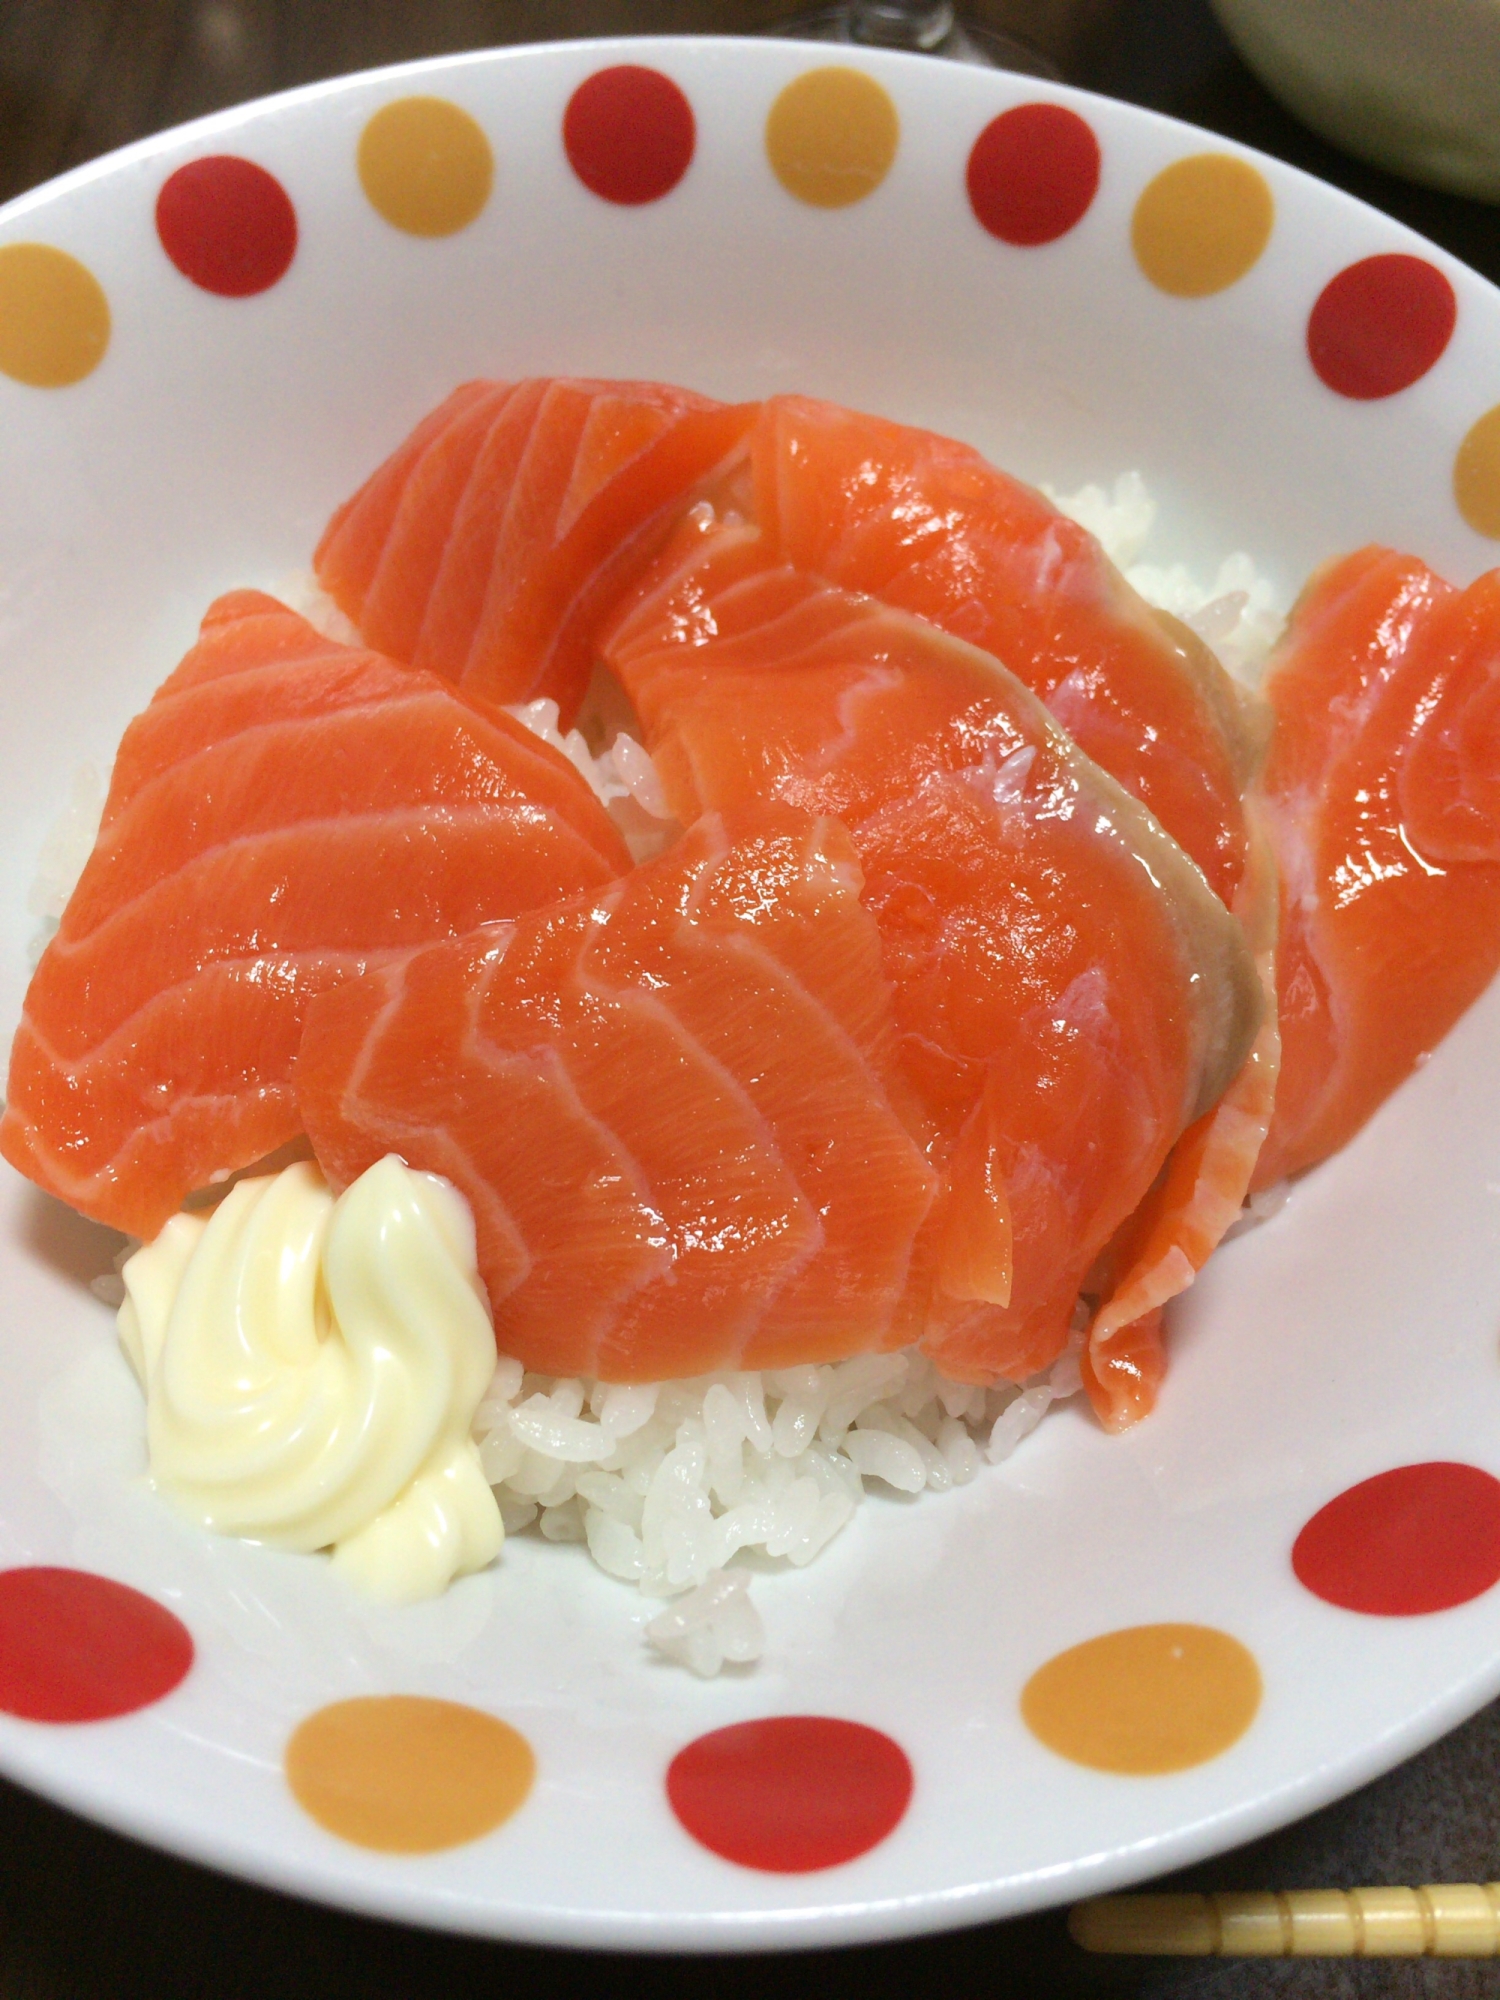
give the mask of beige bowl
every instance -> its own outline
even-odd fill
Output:
[[[1294,113],[1345,151],[1421,183],[1492,201],[1500,201],[1500,0],[1211,0],[1220,21],[1246,62]]]

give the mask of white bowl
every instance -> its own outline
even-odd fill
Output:
[[[1279,98],[1307,123],[1352,154],[1422,183],[1500,203],[1500,7],[1492,0],[1212,0],[1222,23],[1244,58]]]
[[[170,1606],[192,1632],[197,1664],[165,1700],[113,1721],[59,1727],[0,1715],[0,1768],[36,1789],[151,1842],[300,1894],[439,1926],[568,1944],[737,1949],[876,1938],[1000,1916],[1128,1882],[1242,1841],[1367,1781],[1500,1690],[1500,1591],[1425,1619],[1368,1619],[1322,1604],[1295,1581],[1288,1553],[1300,1525],[1341,1487],[1407,1460],[1456,1459],[1499,1471],[1500,1006],[1491,994],[1344,1154],[1301,1184],[1280,1216],[1222,1251],[1177,1316],[1160,1411],[1117,1441],[1070,1409],[964,1490],[911,1505],[874,1500],[811,1571],[758,1582],[770,1643],[759,1667],[706,1685],[652,1659],[637,1633],[647,1610],[572,1551],[515,1539],[498,1565],[424,1608],[376,1613],[336,1588],[323,1563],[215,1540],[179,1525],[140,1483],[140,1412],[106,1313],[85,1288],[114,1246],[5,1171],[0,1189],[0,1565],[63,1563],[124,1580]],[[155,137],[25,197],[0,214],[0,246],[35,240],[81,260],[107,296],[111,333],[102,362],[69,388],[0,381],[0,665],[6,688],[0,1018],[17,1016],[26,977],[26,889],[49,822],[80,761],[102,764],[217,592],[303,567],[327,513],[426,408],[464,376],[558,373],[659,377],[735,398],[797,388],[966,436],[1012,470],[1065,488],[1140,467],[1163,503],[1152,552],[1202,566],[1245,547],[1288,595],[1317,560],[1373,539],[1415,550],[1461,581],[1496,559],[1453,500],[1454,452],[1498,391],[1500,294],[1395,223],[1290,169],[1166,119],[1030,79],[893,54],[843,54],[890,95],[901,131],[890,172],[864,199],[836,209],[795,200],[767,164],[764,124],[780,89],[829,55],[792,43],[673,39],[513,49],[335,81]],[[500,1715],[532,1742],[539,1778],[525,1806],[488,1837],[429,1856],[381,1855],[337,1839],[300,1811],[281,1773],[290,1730],[326,1702],[381,1691],[444,1696]],[[916,1773],[913,1803],[890,1837],[843,1866],[804,1875],[739,1869],[692,1842],[670,1813],[662,1778],[679,1748],[720,1723],[800,1711],[874,1724],[900,1742]],[[1252,1728],[1220,1756],[1167,1777],[1114,1777],[1056,1757],[1022,1723],[1019,1690],[1042,1661],[1090,1635],[1158,1619],[1219,1626],[1255,1655],[1266,1693]],[[1420,381],[1375,401],[1334,394],[1308,364],[1305,323],[1325,283],[1352,260],[1399,251],[1453,285],[1457,330]],[[183,162],[227,152],[259,162],[291,195],[300,239],[286,275],[253,297],[216,296],[173,268],[152,223],[158,189]],[[1148,282],[1130,247],[1136,200],[1162,168],[1205,151],[1250,161],[1274,195],[1275,227],[1251,269],[1212,296],[1177,296]],[[418,92],[467,109],[494,149],[495,188],[478,219],[446,238],[405,235],[373,211],[354,168],[361,129],[382,104]],[[980,227],[965,190],[971,146],[998,113],[1037,101],[1072,108],[1100,143],[1099,191],[1076,226],[1044,246],[1018,248]],[[570,169],[558,133],[577,84],[623,61],[675,78],[697,118],[692,167],[664,199],[622,206],[592,195]]]

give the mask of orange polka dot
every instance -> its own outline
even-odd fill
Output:
[[[1221,1754],[1246,1731],[1258,1710],[1263,1686],[1256,1662],[1243,1645],[1220,1630],[1193,1624],[1154,1624],[1112,1631],[1056,1655],[1031,1677],[1021,1697],[1022,1719],[1043,1744],[1068,1760],[1104,1771],[1130,1775],[1154,1775],[1190,1768]]]
[[[294,1796],[316,1822],[349,1842],[379,1851],[415,1853],[444,1849],[479,1838],[515,1813],[530,1792],[535,1772],[534,1754],[523,1736],[497,1718],[462,1704],[414,1696],[358,1697],[317,1710],[294,1731],[285,1751],[285,1773]]]
[[[1455,500],[1464,519],[1476,533],[1500,541],[1500,405],[1496,405],[1472,425],[1462,441],[1455,458],[1453,480]]]
[[[815,207],[842,208],[864,199],[880,185],[893,163],[899,142],[899,117],[887,91],[865,72],[846,66],[830,66],[806,72],[784,88],[771,108],[764,133],[767,157],[779,181],[795,198]]]
[[[61,250],[40,243],[19,243],[0,248],[0,372],[30,386],[49,388],[67,386],[82,380],[98,366],[110,341],[111,319],[107,299],[97,280],[82,263]]]
[[[1199,154],[1173,163],[1150,182],[1137,201],[1132,224],[1132,246],[1143,274],[1162,291],[1178,297],[1205,297],[1231,287],[1253,267],[1267,246],[1274,222],[1274,198],[1262,174],[1246,161],[1224,154]]]
[[[481,214],[493,189],[494,157],[484,132],[469,114],[445,99],[415,95],[391,102],[373,115],[362,131],[357,157],[359,179],[370,203],[387,222],[407,233],[424,237],[445,237],[465,228]]]

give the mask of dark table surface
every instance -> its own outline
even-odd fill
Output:
[[[886,1993],[1164,1996],[1241,2000],[1249,1996],[1465,1996],[1500,1992],[1500,1967],[1459,1962],[1176,1961],[1091,1958],[1071,1946],[1060,1912],[902,1944],[755,1960],[659,1960],[575,1955],[435,1936],[314,1908],[215,1876],[102,1832],[0,1780],[0,2000],[234,2000],[335,2000],[388,1992],[417,2000],[497,1991],[511,2000],[550,2000],[590,1984],[666,2000],[706,1980],[720,2000],[813,1993],[821,2000]],[[0,0],[0,201],[118,144],[224,105],[342,71],[496,43],[619,32],[760,31],[793,10],[772,0]],[[1180,116],[1259,147],[1351,190],[1500,281],[1500,209],[1412,186],[1336,152],[1283,112],[1236,57],[1200,0],[974,0],[972,16],[1037,45],[1068,80]],[[1500,1703],[1388,1777],[1296,1826],[1173,1880],[1172,1886],[1261,1889],[1500,1879]]]

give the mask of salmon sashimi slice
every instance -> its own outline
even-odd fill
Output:
[[[447,585],[436,607],[450,626],[468,614],[468,631],[459,639],[460,660],[465,659],[488,578],[495,526],[490,524],[490,549],[477,545],[471,512],[458,522],[477,470],[490,471],[510,446],[511,473],[535,414],[540,385],[475,384],[462,389],[444,406],[452,414],[415,455],[406,444],[373,476],[366,500],[357,496],[335,519],[314,558],[321,581],[352,618],[369,645],[400,662],[425,665],[445,634],[441,625],[424,649],[424,627],[442,575]],[[456,683],[462,675],[441,665],[431,670]]]
[[[1236,903],[1252,946],[1265,1004],[1261,1025],[1243,1066],[1215,1107],[1193,1123],[1179,1139],[1158,1181],[1106,1253],[1099,1301],[1079,1363],[1084,1387],[1101,1422],[1109,1431],[1121,1431],[1151,1412],[1166,1368],[1163,1308],[1189,1286],[1242,1213],[1273,1113],[1281,1056],[1276,977],[1277,874],[1266,837],[1257,831],[1253,813],[1250,861]]]
[[[1276,725],[1261,787],[1283,883],[1278,978],[1283,1054],[1274,1118],[1256,1174],[1257,1187],[1303,1171],[1344,1145],[1486,987],[1500,964],[1500,793],[1495,725],[1500,677],[1500,571],[1458,592],[1414,558],[1371,547],[1332,563],[1314,577],[1297,604],[1266,680]]]
[[[401,622],[399,611],[382,616],[376,589],[383,558],[391,552],[390,574],[397,579],[408,566],[419,570],[429,591],[441,556],[441,545],[486,428],[509,395],[510,385],[476,380],[459,386],[420,422],[358,492],[340,505],[326,526],[314,561],[324,587],[343,606],[371,607],[371,626]],[[439,550],[422,558],[413,547],[425,530],[411,516],[423,512],[422,501],[436,496]],[[410,592],[413,611],[406,621],[413,645],[424,598],[421,587]],[[440,490],[445,476],[456,490],[444,501]],[[413,491],[413,476],[423,465],[427,468],[421,485]],[[392,657],[405,657],[397,647],[378,646]]]
[[[326,1174],[342,1187],[389,1150],[448,1177],[470,1201],[500,1348],[544,1372],[632,1382],[835,1359],[898,1344],[913,1244],[933,1201],[937,1180],[888,1095],[896,1048],[876,928],[858,898],[862,879],[853,845],[838,823],[776,804],[702,819],[668,853],[607,888],[419,952],[327,993],[312,1005],[295,1074],[305,1125]]]
[[[967,1380],[1019,1379],[1050,1361],[1066,1340],[1081,1279],[1113,1232],[1147,1192],[1182,1129],[1211,1106],[1242,1063],[1261,1011],[1254,967],[1241,928],[1157,821],[1084,756],[1026,688],[991,657],[918,619],[780,564],[757,528],[685,526],[600,646],[632,697],[672,809],[683,819],[772,797],[844,820],[854,836],[892,990],[902,1072],[927,1126],[927,1149],[944,1189],[916,1255],[907,1324],[948,1373]]]
[[[800,396],[778,396],[763,404],[752,436],[753,514],[781,560],[921,617],[996,657],[1047,705],[1087,755],[1151,810],[1228,904],[1244,869],[1247,844],[1240,799],[1259,748],[1259,732],[1246,701],[1206,646],[1185,626],[1150,609],[1130,588],[1087,531],[1057,511],[1040,493],[992,467],[972,448],[930,433]]]
[[[124,735],[96,847],[32,980],[13,1048],[0,1151],[24,1173],[89,1216],[141,1237],[152,1237],[188,1193],[264,1157],[302,1132],[289,1076],[311,996],[389,955],[608,882],[630,865],[616,829],[573,767],[500,710],[463,697],[439,680],[328,640],[268,596],[240,591],[211,607],[196,645]]]
[[[558,380],[466,385],[431,415],[330,521],[314,558],[319,580],[372,647],[500,703],[555,698],[566,729],[579,705],[593,666],[591,643],[597,621],[652,557],[701,488],[722,481],[743,453],[756,406],[727,406],[685,390],[657,384]]]
[[[314,559],[321,582],[371,646],[505,703],[554,697],[568,726],[590,679],[592,635],[700,494],[757,522],[782,561],[922,617],[999,658],[1049,706],[1086,753],[1150,808],[1228,903],[1245,864],[1241,796],[1260,742],[1244,697],[1190,630],[1144,605],[1085,530],[966,445],[797,395],[732,407],[662,384],[538,379],[513,385],[474,383],[457,390],[333,516]]]

